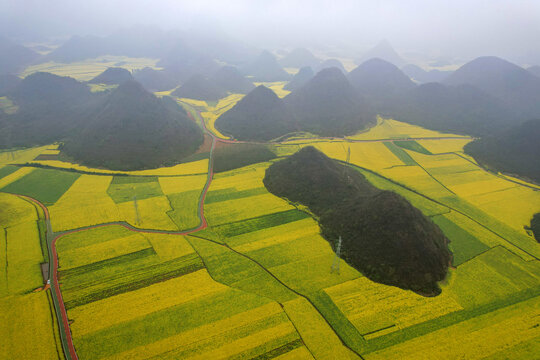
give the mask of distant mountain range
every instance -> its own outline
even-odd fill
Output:
[[[0,75],[7,74],[16,74],[27,66],[36,62],[41,58],[41,55],[28,48],[11,41],[4,37],[0,36]]]
[[[356,64],[361,64],[368,60],[374,58],[378,58],[386,61],[398,67],[405,66],[406,62],[393,48],[387,40],[383,40],[374,47],[363,54],[363,56],[356,61]]]
[[[284,67],[298,68],[306,66],[315,67],[320,64],[321,60],[317,58],[308,50],[304,48],[296,48],[279,60],[279,64]]]

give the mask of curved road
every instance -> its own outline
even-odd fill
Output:
[[[71,230],[56,234],[52,231],[52,227],[50,223],[50,216],[47,207],[38,200],[24,195],[18,195],[20,198],[25,199],[41,207],[44,213],[46,225],[47,246],[49,254],[49,276],[52,283],[52,296],[55,309],[59,324],[59,328],[64,354],[68,360],[79,360],[74,346],[69,322],[58,279],[58,258],[56,248],[56,241],[63,236],[82,231],[107,226],[116,225],[120,225],[132,231],[147,233],[163,233],[175,235],[185,235],[199,231],[207,227],[207,222],[204,213],[204,202],[213,177],[213,153],[217,139],[214,134],[207,130],[201,116],[201,123],[204,131],[212,137],[212,141],[209,158],[208,171],[208,175],[206,183],[199,198],[198,209],[198,214],[200,223],[196,228],[178,232],[136,228],[124,222],[115,222],[90,226],[82,228]],[[189,114],[192,119],[194,118]]]

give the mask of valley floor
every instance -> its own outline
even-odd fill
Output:
[[[55,145],[0,153],[0,304],[3,318],[0,357],[28,358],[133,359],[443,359],[529,359],[540,352],[540,245],[524,227],[540,208],[540,187],[485,171],[461,150],[470,139],[450,134],[442,134],[392,120],[381,119],[376,127],[347,139],[294,138],[270,146],[282,158],[308,145],[314,146],[330,157],[348,163],[377,187],[398,192],[432,219],[451,241],[453,265],[438,297],[423,297],[412,292],[372,282],[341,260],[339,273],[329,271],[336,256],[311,215],[268,192],[261,181],[270,161],[216,174],[212,173],[212,150],[206,158],[168,168],[122,174],[50,160],[58,152]],[[184,104],[216,141],[229,141],[212,126],[220,111],[238,98],[219,104]],[[52,289],[44,289],[39,264],[56,260],[51,248],[57,253],[58,268],[52,270]],[[51,215],[49,232],[46,216]]]

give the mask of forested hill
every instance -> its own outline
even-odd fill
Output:
[[[148,92],[138,83],[134,81],[129,81],[120,85],[105,101],[98,111],[86,121],[83,130],[66,140],[63,151],[77,161],[85,165],[103,167],[119,170],[131,170],[169,166],[179,162],[188,155],[196,151],[201,144],[203,139],[202,133],[198,126],[188,118],[186,112],[177,105],[175,101],[167,97],[161,99]]]
[[[293,202],[305,205],[319,218],[323,236],[334,246],[338,237],[342,237],[342,257],[352,266],[374,281],[412,290],[424,295],[432,296],[441,293],[437,282],[445,278],[452,256],[448,248],[448,240],[437,226],[400,195],[390,191],[381,191],[374,187],[358,172],[329,158],[325,155],[312,147],[305,147],[294,155],[273,164],[267,169],[264,181],[266,188],[272,193]]]

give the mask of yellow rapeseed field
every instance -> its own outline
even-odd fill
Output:
[[[334,359],[359,359],[355,354],[342,345],[341,341],[323,318],[306,299],[299,297],[283,304],[285,311],[295,326],[307,347],[317,360]]]
[[[208,159],[201,160],[185,163],[183,163],[169,167],[165,167],[147,170],[129,171],[117,171],[102,169],[91,168],[81,165],[55,160],[46,160],[33,161],[31,162],[36,163],[62,169],[72,169],[85,172],[89,172],[103,174],[122,174],[133,175],[156,176],[171,176],[180,175],[203,174],[207,173],[208,169]]]
[[[194,252],[194,250],[190,244],[187,241],[184,236],[176,235],[153,233],[145,233],[140,235],[145,237],[150,243],[159,257],[162,262],[174,259]]]
[[[325,291],[358,330],[362,334],[371,332],[394,325],[393,331],[401,329],[442,316],[451,312],[463,309],[453,298],[449,291],[444,291],[437,297],[424,297],[409,291],[376,283],[363,277],[325,289]]]
[[[367,131],[363,131],[349,137],[352,139],[365,140],[388,139],[418,138],[441,137],[460,137],[460,135],[446,134],[430,130],[417,126],[391,119],[385,119],[378,116],[378,124]]]
[[[185,101],[190,105],[194,106],[201,110],[201,115],[205,123],[207,129],[217,137],[224,139],[228,139],[229,137],[223,134],[215,127],[215,123],[217,119],[224,113],[230,109],[239,101],[246,95],[243,94],[231,94],[226,97],[221,99],[213,106],[208,105],[206,102],[190,101]],[[183,101],[184,99],[180,99]]]
[[[499,191],[476,195],[467,197],[467,200],[490,215],[503,222],[509,225],[515,229],[525,234],[524,226],[529,226],[533,215],[540,210],[540,191],[536,191],[532,189],[518,185],[518,186]]]
[[[290,241],[299,238],[306,236],[319,234],[320,229],[317,223],[312,218],[308,218],[301,220],[244,234],[233,237],[227,239],[227,243],[234,247],[238,251],[243,253]],[[233,244],[241,244],[237,246]]]
[[[0,189],[13,182],[23,177],[28,174],[34,170],[34,168],[30,167],[21,167],[21,168],[10,174],[0,179]]]
[[[345,161],[347,156],[348,148],[351,144],[346,143],[342,141],[319,141],[317,142],[313,142],[308,144],[302,145],[302,147],[309,146],[313,146],[331,158],[343,161]],[[351,157],[353,150],[351,148]]]
[[[274,360],[313,360],[314,358],[306,347],[300,347],[295,349],[284,354],[274,358]]]
[[[137,347],[116,355],[107,358],[108,360],[119,359],[127,359],[140,360],[149,358],[179,348],[184,348],[195,342],[213,338],[213,337],[225,335],[231,330],[247,326],[250,324],[280,313],[283,311],[277,303],[273,302],[267,304],[232,316],[221,320],[200,326],[194,329],[182,332],[178,334],[150,344]]]
[[[377,170],[399,165],[403,165],[403,162],[398,158],[381,142],[373,142],[371,143],[349,143],[345,145],[350,147],[351,152],[350,159],[350,163],[358,165],[373,170]]]
[[[185,98],[179,98],[178,100],[181,102],[187,103],[187,104],[192,106],[196,108],[205,108],[208,106],[206,102],[207,101],[193,99]]]
[[[501,177],[511,181],[513,181],[527,186],[535,188],[540,190],[540,185],[534,184],[521,179],[504,174],[499,173],[498,175]]]
[[[434,198],[438,198],[453,195],[419,166],[401,166],[387,169],[379,170],[382,175],[419,192]]]
[[[268,342],[277,339],[287,337],[287,341],[283,341],[283,346],[290,340],[297,337],[295,327],[289,322],[285,322],[271,328],[255,332],[253,332],[249,335],[224,345],[216,349],[205,352],[198,352],[197,355],[190,357],[191,360],[204,360],[208,359],[225,360],[235,356],[241,356],[241,354],[249,350],[262,346]]]
[[[268,193],[249,197],[213,203],[205,205],[205,214],[207,218],[213,226],[259,216],[287,210],[294,209],[293,205],[290,205],[284,200]]]
[[[49,306],[48,293],[50,290],[18,296],[12,296],[0,298],[0,358],[5,359],[58,359],[57,346],[57,341],[58,337],[57,330],[52,326],[56,319],[51,317],[53,313]]]
[[[256,86],[263,85],[268,88],[275,92],[278,97],[282,98],[286,96],[291,92],[289,91],[284,89],[284,86],[289,82],[285,81],[280,81],[276,82],[258,82],[254,83]]]
[[[81,175],[53,206],[49,207],[49,211],[51,216],[51,222],[54,231],[62,231],[92,225],[117,221],[121,219],[120,213],[116,205],[106,192],[112,180],[112,176]]]
[[[177,193],[193,190],[202,190],[205,184],[207,179],[207,175],[199,175],[195,176],[190,176],[168,177],[159,177],[159,183],[163,193],[167,195]]]
[[[51,216],[51,222],[54,231],[60,231],[98,224],[119,221],[125,221],[134,226],[145,228],[169,230],[175,231],[179,229],[166,213],[172,209],[166,196],[154,197],[137,201],[137,205],[140,223],[137,223],[134,205],[132,201],[116,204],[106,192],[113,177],[98,175],[81,175],[66,193],[59,199],[57,203],[49,208]]]
[[[133,291],[110,297],[77,307],[69,311],[69,317],[75,320],[71,327],[74,336],[79,337],[129,320],[147,315],[151,313],[206,296],[227,290],[228,287],[212,280],[206,269],[195,272]]]
[[[40,154],[47,155],[58,155],[60,152],[60,150],[54,149],[48,149],[50,148],[46,149]]]
[[[122,63],[121,67],[129,70],[140,69],[147,67],[156,68],[157,59],[145,58],[134,58],[123,56],[118,56],[106,55],[91,59],[69,63],[59,63],[52,61],[29,66],[22,72],[21,76],[25,77],[30,74],[39,71],[52,73],[61,76],[69,76],[81,81],[86,81],[90,80],[104,71],[109,67],[115,67],[117,63]]]
[[[501,359],[506,357],[497,357],[498,353],[517,345],[540,337],[540,328],[538,324],[538,314],[540,310],[540,297],[536,297],[529,300],[485,314],[427,334],[364,356],[367,360],[388,359],[420,359],[424,360],[465,359],[483,359],[490,355]],[[531,349],[528,356],[539,351],[540,347],[537,340],[535,349]]]
[[[0,228],[7,228],[22,223],[26,223],[34,221],[36,218],[36,212],[34,206],[30,203],[14,195],[5,193],[0,193]]]
[[[264,178],[266,169],[269,165],[269,163],[263,163],[254,165],[226,172],[215,174],[209,191],[231,188],[236,188],[236,190],[244,190],[262,187],[264,187],[262,180]]]
[[[156,229],[176,231],[179,229],[167,214],[167,212],[172,210],[168,199],[165,195],[152,198],[137,200],[137,205],[139,217],[139,221],[138,223],[133,202],[126,202],[117,204],[120,215],[121,218],[130,224],[137,227],[151,229]]]
[[[52,146],[50,145],[46,146],[36,147],[20,150],[10,151],[8,150],[0,152],[0,165],[4,165],[12,163],[25,163],[31,161],[45,150]]]
[[[7,229],[7,260],[5,266],[7,266],[7,289],[10,294],[15,294],[22,293],[33,290],[43,285],[43,281],[39,264],[43,262],[43,256],[41,251],[40,240],[37,225],[35,220],[11,226]],[[4,248],[0,251],[6,251]]]
[[[142,234],[134,233],[132,235],[103,242],[93,244],[86,246],[68,250],[62,252],[59,257],[63,270],[86,265],[127,254],[141,250],[146,249],[152,246]]]
[[[417,142],[433,154],[437,154],[453,152],[458,152],[463,151],[464,146],[472,140],[470,139],[447,139],[445,140],[418,140]]]

